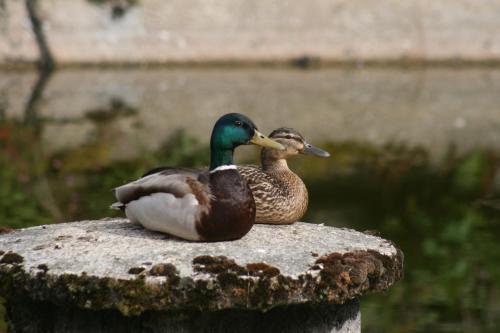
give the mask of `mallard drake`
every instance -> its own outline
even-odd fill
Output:
[[[242,238],[253,226],[255,219],[255,203],[251,191],[233,163],[233,152],[236,147],[250,143],[274,149],[285,149],[282,145],[260,133],[254,123],[244,115],[232,113],[222,116],[216,123],[212,132],[210,146],[210,168],[205,171],[183,168],[162,168],[135,181],[116,188],[115,193],[118,202],[111,206],[124,210],[126,215],[132,222],[141,224],[147,229],[167,233],[184,239],[196,241],[218,241]]]
[[[264,148],[261,152],[261,167],[255,166],[238,166],[238,171],[246,180],[252,191],[256,205],[256,223],[275,224],[291,224],[297,221],[305,214],[308,204],[308,191],[301,178],[288,168],[287,161],[288,157],[299,154],[305,154],[323,157],[330,157],[329,153],[308,143],[299,132],[291,128],[284,128],[275,129],[269,137],[283,145],[285,149],[280,151]]]

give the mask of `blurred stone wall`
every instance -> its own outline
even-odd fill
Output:
[[[487,61],[500,59],[500,0],[308,0],[268,1],[230,0],[38,0],[37,15],[43,23],[42,31],[46,36],[51,53],[58,63],[141,63],[235,61],[285,61],[306,57],[328,61],[345,61],[458,60]],[[0,0],[0,64],[33,61],[37,58],[36,42],[32,36],[30,21],[26,13],[24,0]]]

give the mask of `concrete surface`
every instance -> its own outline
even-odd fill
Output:
[[[499,60],[500,55],[500,0],[382,0],[378,1],[358,0],[314,0],[305,2],[300,0],[258,2],[245,0],[211,0],[181,1],[142,0],[137,2],[122,0],[97,1],[79,0],[40,0],[38,12],[49,47],[56,61],[60,63],[141,63],[235,61],[286,61],[303,57],[317,58],[326,61],[398,61],[405,60],[454,61],[458,59],[477,61]],[[32,60],[34,55],[33,39],[26,35],[29,25],[21,0],[2,1],[0,16],[7,17],[6,23],[0,23],[0,48],[0,62]]]
[[[360,315],[358,298],[369,292],[385,291],[403,276],[403,254],[393,243],[378,237],[351,230],[297,222],[289,226],[256,225],[244,238],[232,242],[193,243],[152,232],[123,219],[105,219],[42,226],[16,230],[0,236],[0,293],[6,299],[7,321],[11,331],[48,332],[143,332],[198,332],[202,331],[219,332],[360,332]]]
[[[266,310],[277,305],[326,302],[340,304],[371,291],[381,291],[388,288],[402,276],[402,254],[390,241],[351,230],[303,223],[286,226],[256,225],[247,236],[237,241],[209,243],[194,243],[173,239],[160,233],[153,233],[119,218],[42,226],[19,230],[0,237],[0,249],[3,253],[0,266],[0,278],[4,283],[9,280],[39,300],[56,302],[65,301],[86,308],[117,308],[126,313],[140,313],[146,310],[164,310],[194,307],[214,310],[237,308]],[[61,287],[56,300],[51,288]],[[113,298],[103,299],[103,295],[112,291]],[[87,287],[82,291],[79,285]]]
[[[34,62],[39,58],[39,54],[26,8],[23,0],[9,0],[5,1],[0,1],[0,65],[5,65],[17,63]]]

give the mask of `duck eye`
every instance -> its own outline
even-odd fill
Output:
[[[237,119],[234,123],[237,127],[241,127],[242,126],[242,122],[238,120]]]
[[[291,135],[287,135],[286,138],[287,139],[292,139],[292,136]]]

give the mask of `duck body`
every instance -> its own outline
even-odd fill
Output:
[[[191,241],[217,241],[237,239],[244,236],[254,224],[256,209],[252,193],[246,181],[240,174],[232,162],[233,150],[237,145],[252,143],[283,149],[281,145],[267,138],[256,130],[255,126],[248,118],[238,114],[229,114],[220,118],[213,129],[211,143],[211,165],[209,170],[200,170],[185,168],[158,168],[135,181],[116,188],[115,193],[118,200],[112,207],[122,209],[132,222],[140,224],[147,229],[162,232]]]
[[[299,220],[306,212],[308,205],[308,191],[302,179],[287,167],[281,168],[274,168],[271,170],[264,170],[260,167],[256,166],[239,166],[238,169],[242,176],[246,179],[251,190],[256,204],[256,212],[255,223],[274,224],[291,224]]]
[[[292,224],[301,219],[307,211],[309,201],[307,187],[299,176],[289,169],[287,159],[292,156],[300,154],[311,155],[321,157],[330,157],[329,153],[308,143],[299,132],[291,128],[282,127],[273,131],[269,137],[284,146],[282,150],[263,148],[261,152],[261,166],[238,166],[238,171],[246,181],[252,193],[256,208],[255,223],[268,224]],[[163,166],[147,172],[144,176],[167,169]],[[202,172],[208,169],[190,169],[197,172]]]
[[[240,238],[247,233],[253,226],[255,219],[256,208],[252,193],[246,181],[239,173],[235,167],[234,169],[218,171],[210,174],[210,187],[212,196],[210,202],[211,210],[211,214],[205,214],[197,225],[197,232],[205,240],[228,240]]]
[[[239,166],[238,170],[247,181],[252,191],[256,205],[256,216],[255,223],[274,224],[291,224],[301,219],[307,210],[308,204],[308,192],[303,180],[288,167],[287,158],[299,154],[304,154],[322,157],[328,157],[329,153],[309,144],[299,132],[291,128],[282,127],[273,131],[269,137],[285,146],[285,150],[275,151],[265,148],[261,150],[261,167],[255,166]]]
[[[236,167],[229,168],[229,167],[214,172],[168,168],[141,178],[136,181],[117,188],[116,193],[118,199],[123,205],[126,216],[134,223],[142,224],[146,229],[162,232],[192,241],[213,241],[237,239],[246,234],[254,224],[255,216],[255,203],[251,192],[245,180],[237,171]]]

